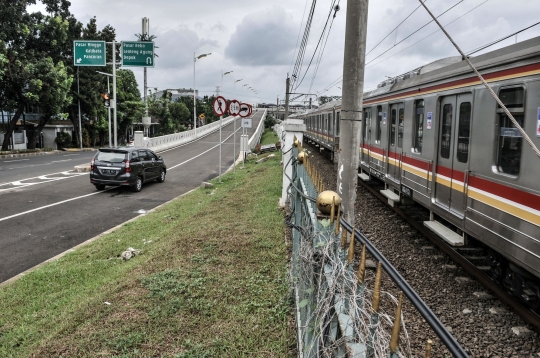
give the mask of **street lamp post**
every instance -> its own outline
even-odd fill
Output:
[[[220,141],[219,148],[220,146],[219,154],[220,152],[219,159],[219,181],[221,184],[222,160],[222,117],[224,116],[220,116]],[[234,71],[230,71],[223,73],[223,71],[222,70],[221,85],[221,89],[223,89],[223,77],[228,74],[232,73]]]
[[[195,56],[195,51],[194,53],[194,86],[193,90],[194,94],[193,93],[194,109],[194,127],[195,138],[196,136],[196,91],[196,85],[195,66],[196,60],[211,55],[211,53],[204,54],[198,55],[200,56]]]

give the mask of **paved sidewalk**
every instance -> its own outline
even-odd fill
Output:
[[[69,148],[70,149],[61,150],[43,151],[16,153],[4,154],[0,155],[0,159],[10,158],[23,157],[34,156],[45,155],[56,154],[64,152],[80,152],[91,151],[95,151],[98,149],[92,148],[85,148],[81,149]]]

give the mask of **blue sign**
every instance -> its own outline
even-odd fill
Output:
[[[431,129],[432,127],[432,112],[427,112],[427,120],[426,129]]]
[[[540,137],[540,107],[538,108],[537,119],[537,137]]]

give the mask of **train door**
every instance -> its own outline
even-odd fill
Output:
[[[388,148],[388,177],[396,182],[400,182],[401,178],[401,162],[403,154],[403,139],[404,117],[404,106],[402,102],[398,104],[392,104],[390,107],[389,135]]]
[[[364,148],[369,148],[371,144],[371,132],[372,112],[372,108],[364,108],[364,119],[362,123],[363,128],[362,129],[362,140],[360,156],[361,157],[361,161],[367,163],[369,160],[369,155],[366,149],[364,152]]]
[[[465,186],[466,178],[466,173],[468,169],[469,137],[472,112],[472,95],[468,93],[455,96],[444,97],[441,101],[439,121],[440,125],[439,132],[439,141],[437,155],[436,177],[435,184],[435,200],[438,205],[457,216],[462,218],[464,215],[466,200]]]

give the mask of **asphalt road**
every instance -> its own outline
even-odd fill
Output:
[[[194,142],[158,153],[164,158],[168,171],[165,183],[152,182],[144,184],[141,192],[133,193],[127,188],[113,188],[99,192],[89,183],[89,173],[73,173],[74,165],[88,164],[94,152],[65,153],[43,156],[0,159],[0,283],[101,233],[139,215],[140,210],[147,211],[197,187],[204,181],[217,177],[219,173],[219,130]],[[222,129],[222,173],[233,164],[233,122]],[[254,112],[252,129],[246,129],[249,136],[253,133],[261,119],[263,111]],[[237,119],[236,144],[236,158],[239,151],[240,136],[243,132]]]

